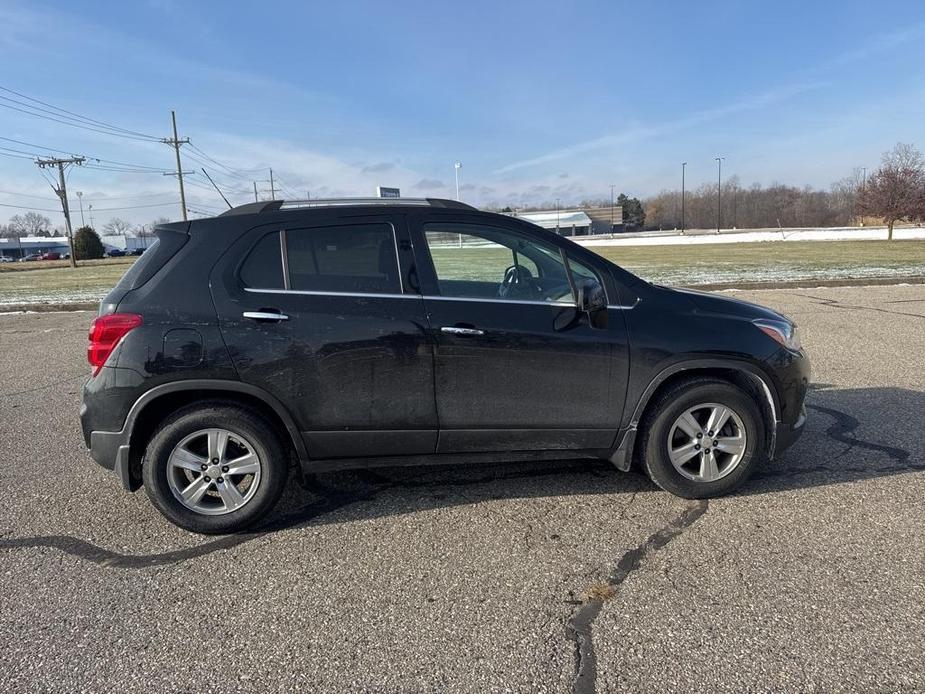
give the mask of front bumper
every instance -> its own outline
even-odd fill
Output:
[[[791,424],[784,422],[779,422],[776,429],[775,450],[775,455],[779,454],[788,448],[799,439],[804,430],[807,417],[805,403],[801,407],[800,413],[796,421]]]

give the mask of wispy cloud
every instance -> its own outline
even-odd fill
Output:
[[[748,97],[722,107],[696,112],[688,116],[653,125],[629,127],[619,133],[607,135],[581,142],[538,156],[509,164],[494,171],[495,174],[504,174],[525,168],[549,163],[588,152],[608,150],[652,138],[664,136],[743,112],[759,109],[788,100],[799,95],[823,86],[822,82],[812,82],[791,85]]]

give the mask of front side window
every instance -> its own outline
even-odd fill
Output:
[[[425,225],[424,233],[434,266],[441,296],[465,298],[506,299],[514,301],[574,302],[572,287],[558,247],[505,229],[469,224],[436,223]],[[595,272],[573,259],[569,259],[569,266],[574,276],[595,277]]]

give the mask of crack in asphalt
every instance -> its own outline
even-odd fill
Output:
[[[593,625],[605,602],[614,596],[617,588],[639,567],[647,555],[662,548],[681,534],[707,512],[710,502],[702,500],[689,506],[677,517],[648,537],[646,541],[624,553],[606,582],[602,597],[588,597],[578,607],[566,623],[566,638],[574,643],[574,668],[573,693],[582,694],[596,691],[597,663],[592,634]]]
[[[596,691],[597,662],[592,633],[593,625],[602,610],[604,603],[615,595],[616,590],[641,563],[648,554],[661,548],[680,535],[708,510],[708,501],[702,501],[687,508],[682,514],[654,533],[642,544],[626,552],[603,587],[597,586],[595,592],[602,597],[588,597],[581,601],[566,624],[566,638],[574,643],[574,668],[573,693],[582,694]],[[838,409],[807,403],[807,407],[831,417],[834,421],[825,432],[826,437],[846,445],[845,449],[825,463],[807,469],[768,471],[752,478],[792,477],[819,472],[871,472],[870,466],[851,466],[831,465],[855,449],[860,448],[884,454],[898,464],[875,468],[877,472],[896,472],[925,469],[923,465],[909,465],[910,452],[902,448],[859,438],[851,434],[862,424],[857,418]],[[673,584],[672,576],[665,577]]]
[[[925,319],[925,315],[893,310],[877,307],[847,304],[836,299],[827,298],[803,293],[794,292],[794,295],[812,299],[816,304],[829,307],[847,310],[864,310],[885,313],[900,316],[912,317]]]

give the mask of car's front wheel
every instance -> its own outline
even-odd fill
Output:
[[[219,403],[205,403],[182,409],[164,421],[149,442],[143,463],[143,479],[146,492],[157,509],[173,523],[193,532],[212,534],[236,532],[250,526],[269,512],[277,502],[283,490],[288,471],[288,456],[273,427],[260,416],[235,406]]]
[[[652,405],[642,429],[640,442],[643,466],[652,480],[661,488],[684,498],[708,498],[728,493],[743,483],[762,462],[766,456],[766,427],[759,407],[750,395],[729,382],[712,379],[692,379],[678,384],[661,395]]]

